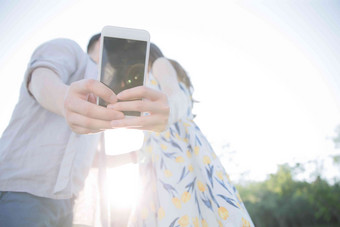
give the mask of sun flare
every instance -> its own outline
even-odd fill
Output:
[[[138,173],[138,164],[129,163],[124,165],[113,168],[108,167],[107,172],[107,182],[106,182],[108,193],[107,193],[112,207],[128,208],[133,206],[133,204],[137,201],[139,194],[140,189],[140,185]],[[139,130],[120,129],[116,129],[105,132],[105,148],[107,155],[112,155],[123,154],[132,151],[140,149],[143,143],[144,137],[143,132]]]
[[[108,169],[107,174],[107,185],[108,195],[111,207],[115,207],[126,208],[132,207],[137,200],[139,196],[140,192],[140,184],[138,176],[138,166],[134,164],[128,164],[112,169]]]

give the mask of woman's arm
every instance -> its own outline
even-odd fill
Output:
[[[186,116],[188,108],[190,108],[190,100],[181,89],[179,86],[179,83],[177,79],[177,75],[176,71],[170,62],[165,58],[158,58],[153,64],[152,69],[152,73],[157,79],[160,84],[162,91],[167,95],[170,108],[169,125],[171,125],[185,116]]]
[[[137,163],[137,161],[138,151],[133,151],[128,153],[117,155],[106,155],[106,164],[108,168],[113,168],[127,164],[132,163]]]
[[[106,167],[110,168],[114,168],[120,166],[131,163],[137,163],[138,157],[138,151],[131,151],[131,152],[118,155],[106,155],[105,158]],[[100,153],[96,153],[96,155],[92,166],[95,168],[98,168],[100,163],[99,160],[99,155],[101,155]]]

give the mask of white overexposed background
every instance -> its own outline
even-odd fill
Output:
[[[182,64],[190,76],[195,89],[194,98],[199,101],[194,107],[197,123],[212,145],[233,180],[237,182],[248,180],[263,180],[267,174],[275,172],[278,164],[300,162],[324,158],[338,153],[331,139],[337,126],[340,122],[340,3],[336,1],[198,1],[141,1],[135,0],[117,1],[61,0],[57,1],[21,0],[0,0],[0,105],[0,134],[4,131],[10,119],[11,113],[17,101],[20,87],[26,66],[33,51],[41,43],[54,38],[63,37],[72,39],[78,42],[84,50],[90,37],[101,30],[103,26],[110,25],[145,29],[150,32],[152,42],[156,43],[167,57],[175,59]],[[329,166],[325,171],[326,177],[331,178],[338,173]]]

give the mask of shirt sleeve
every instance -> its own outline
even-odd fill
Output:
[[[191,98],[180,88],[175,69],[172,67],[171,63],[164,59],[159,67],[163,67],[163,70],[156,70],[153,73],[160,85],[161,89],[167,96],[170,109],[170,113],[168,122],[168,126],[172,125],[179,120],[187,115],[188,108],[191,108]]]
[[[75,42],[71,40],[67,39],[56,39],[47,42],[41,45],[36,49],[31,57],[25,76],[26,84],[27,89],[31,79],[31,74],[35,69],[40,67],[47,68],[55,72],[66,85],[71,77],[77,69],[78,65],[81,60],[81,57],[84,56],[84,53],[80,46]]]

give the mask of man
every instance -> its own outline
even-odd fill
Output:
[[[20,96],[9,123],[0,140],[0,226],[12,227],[23,226],[71,226],[73,199],[81,189],[85,178],[92,164],[95,152],[103,146],[100,139],[102,130],[122,127],[135,128],[146,130],[161,131],[167,127],[170,112],[167,95],[143,86],[130,89],[117,95],[97,80],[97,65],[99,58],[99,35],[90,40],[87,54],[73,41],[66,39],[58,39],[47,42],[38,47],[32,56],[24,77],[20,92]],[[117,108],[107,108],[96,105],[96,97],[101,98],[113,106],[118,100],[137,100],[126,102],[120,102]],[[148,116],[125,119],[122,111],[131,111],[150,112]]]

